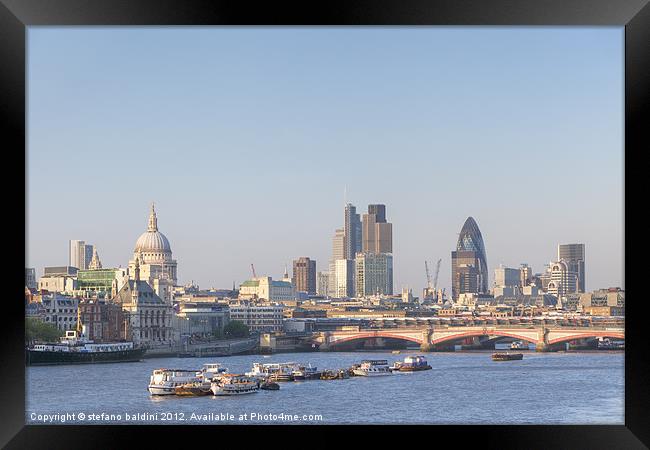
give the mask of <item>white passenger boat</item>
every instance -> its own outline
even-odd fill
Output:
[[[221,364],[217,363],[207,363],[202,366],[200,373],[204,381],[211,381],[215,377],[228,372],[228,369]]]
[[[189,383],[197,383],[202,381],[200,374],[201,373],[194,370],[178,369],[155,369],[151,375],[148,387],[149,392],[153,395],[171,395],[175,394],[175,388]]]
[[[223,374],[213,379],[211,386],[211,391],[216,396],[243,395],[258,392],[260,388],[260,382],[255,378],[239,374]]]
[[[387,360],[364,360],[359,367],[355,367],[353,370],[353,373],[358,376],[379,376],[392,375],[392,372],[388,364]]]
[[[261,363],[254,363],[251,371],[245,373],[246,376],[252,377],[265,380],[278,381],[292,381],[293,377],[292,373],[297,364],[293,363],[269,363],[265,364]]]

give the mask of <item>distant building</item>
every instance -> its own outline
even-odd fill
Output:
[[[78,272],[78,268],[71,266],[55,266],[51,267],[44,267],[44,276],[57,276],[61,275],[68,276],[72,276],[72,277],[76,276]]]
[[[129,279],[119,291],[112,301],[120,305],[127,314],[130,336],[136,346],[141,344],[154,347],[171,345],[177,338],[173,325],[174,310],[171,305],[158,296],[149,283],[140,279],[139,260],[136,259],[133,270],[133,279]]]
[[[344,216],[344,255],[345,259],[352,260],[355,258],[356,253],[362,251],[362,231],[360,217],[356,212],[356,207],[349,203],[347,203],[345,207]]]
[[[452,299],[457,299],[461,293],[486,293],[488,290],[488,273],[486,253],[483,239],[477,224],[472,217],[468,217],[463,226],[458,238],[456,250],[452,252]]]
[[[521,264],[519,269],[520,273],[520,286],[522,287],[529,286],[533,281],[533,277],[532,268],[526,264],[524,263],[525,264]]]
[[[577,292],[584,293],[585,291],[585,244],[560,244],[558,247],[558,260],[562,260],[566,262],[569,271],[575,273],[577,277]]]
[[[228,323],[230,319],[230,310],[228,305],[221,304],[214,302],[184,302],[179,305],[179,310],[176,316],[176,321],[180,335],[205,335],[220,336],[223,332],[224,328]]]
[[[550,275],[550,280],[547,285],[546,292],[559,298],[567,294],[575,293],[578,291],[577,280],[577,274],[570,270],[570,265],[562,260],[560,261],[552,262],[549,266],[548,274]]]
[[[25,271],[25,286],[31,289],[36,289],[37,287],[35,268],[26,268]]]
[[[270,277],[258,277],[244,282],[240,286],[239,293],[239,297],[244,300],[261,299],[273,302],[291,301],[295,299],[295,290],[292,284],[287,281],[278,281],[274,280]]]
[[[45,290],[51,292],[72,292],[76,290],[77,284],[76,276],[62,275],[47,275],[40,278],[38,282],[38,290]]]
[[[131,277],[135,269],[136,260],[138,260],[141,280],[146,281],[165,302],[171,305],[173,294],[173,288],[177,283],[177,261],[172,258],[172,252],[170,244],[166,236],[159,231],[155,209],[152,203],[147,229],[137,240],[134,248],[133,259],[129,261],[129,270],[128,272]]]
[[[93,297],[102,294],[102,298],[106,294],[110,297],[115,296],[124,285],[128,279],[127,268],[100,268],[98,269],[80,270],[77,275],[77,279],[75,292],[79,292],[84,297]]]
[[[84,240],[69,240],[69,266],[82,270],[88,269],[90,263],[93,255],[94,246],[90,244],[86,244]]]
[[[342,259],[345,259],[345,229],[336,229],[335,234],[332,241],[332,258],[329,263],[329,289],[330,295],[333,295],[336,290],[336,276],[335,261]]]
[[[335,284],[332,296],[336,298],[355,297],[355,260],[345,259],[340,259],[335,261],[334,266],[334,280]]]
[[[283,313],[284,309],[282,305],[257,305],[246,302],[236,304],[231,304],[229,311],[231,321],[238,321],[242,322],[248,326],[250,331],[269,332],[278,331],[282,330]]]
[[[41,296],[41,302],[44,313],[44,322],[56,325],[59,330],[64,331],[77,329],[78,304],[78,299],[69,296],[65,296],[57,293]]]
[[[126,313],[122,310],[121,305],[98,299],[84,299],[80,301],[78,306],[79,310],[80,326],[85,337],[96,342],[112,342],[130,339],[128,322]]]
[[[327,297],[330,295],[330,272],[317,272],[317,295]]]
[[[385,253],[357,253],[355,263],[355,295],[358,297],[363,297],[375,295],[393,295],[393,286],[392,282],[393,276],[393,264],[392,255]]]
[[[521,273],[520,269],[508,268],[501,265],[501,266],[495,269],[495,277],[493,293],[495,297],[502,296],[515,296],[520,294],[521,290]]]
[[[367,253],[392,253],[392,224],[386,221],[386,216],[385,205],[368,205],[368,213],[363,215],[362,228],[362,252]]]
[[[618,288],[610,288],[608,289],[602,289],[586,293],[579,294],[580,299],[580,303],[583,307],[606,307],[604,306],[613,307],[625,307],[625,291]]]
[[[317,291],[316,286],[316,262],[307,257],[303,257],[293,261],[293,272],[292,283],[296,291],[305,292],[311,295],[315,295]]]

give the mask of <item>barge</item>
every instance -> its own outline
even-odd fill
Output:
[[[493,353],[491,357],[493,361],[503,361],[522,360],[523,358],[523,354],[521,353],[512,353],[507,352],[503,353]]]

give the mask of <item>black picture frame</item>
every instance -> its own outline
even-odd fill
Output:
[[[628,210],[627,194],[644,191],[643,179],[628,175],[634,159],[649,147],[645,128],[650,96],[650,7],[647,0],[421,0],[410,1],[366,0],[284,4],[266,2],[254,6],[242,1],[166,0],[0,0],[0,113],[7,132],[3,135],[6,173],[14,176],[5,189],[6,212],[26,210],[27,195],[18,196],[21,175],[8,158],[13,156],[28,177],[25,165],[26,139],[26,27],[36,25],[324,25],[428,25],[625,26],[625,175],[624,212]],[[321,437],[336,441],[335,431],[353,432],[342,445],[356,445],[363,439],[354,427],[321,426],[265,427],[258,433],[259,426],[219,426],[219,433],[211,426],[196,427],[176,426],[25,426],[24,309],[20,300],[22,287],[17,280],[4,302],[2,381],[2,412],[0,443],[8,448],[120,448],[133,442],[137,433],[149,443],[163,445],[175,436],[193,446],[197,444],[197,435],[220,441],[225,434],[236,433],[242,443],[257,438],[281,443],[286,439],[307,445]],[[650,440],[648,422],[649,382],[647,359],[644,354],[644,301],[637,287],[642,279],[639,266],[631,263],[626,241],[625,263],[628,297],[626,325],[625,390],[625,426],[418,426],[403,430],[389,426],[364,428],[380,440],[390,436],[405,440],[412,438],[415,445],[442,445],[446,438],[463,445],[472,442],[483,447],[512,448],[646,448]],[[15,228],[15,236],[25,235],[25,224],[10,213],[4,224]],[[25,258],[25,249],[17,239],[9,239],[14,255],[10,262]],[[626,235],[638,244],[638,225],[624,218]],[[22,268],[10,264],[10,271],[17,279]]]

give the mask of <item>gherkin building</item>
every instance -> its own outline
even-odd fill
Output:
[[[470,292],[484,293],[488,292],[488,268],[484,242],[480,231],[476,222],[472,217],[468,217],[465,222],[459,235],[455,252],[452,252],[452,290],[453,298],[456,299],[459,293]],[[468,272],[466,266],[472,266],[472,270]]]

